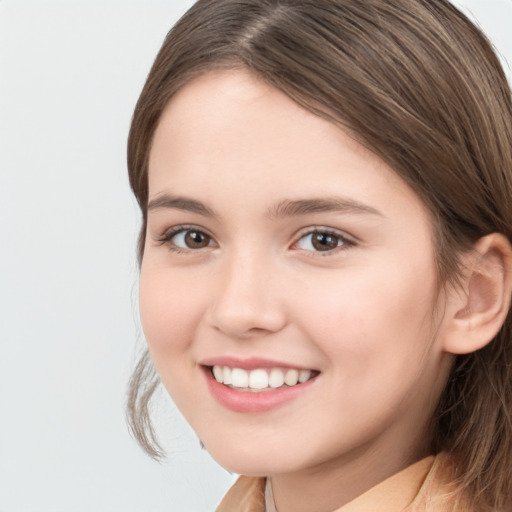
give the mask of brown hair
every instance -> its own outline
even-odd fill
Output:
[[[441,282],[457,277],[459,255],[481,237],[496,231],[512,239],[512,110],[510,90],[498,59],[484,35],[460,12],[446,0],[199,0],[169,32],[155,61],[135,109],[128,145],[128,166],[131,186],[142,210],[142,227],[139,242],[139,259],[143,258],[148,194],[148,160],[152,139],[163,109],[177,91],[195,77],[214,69],[243,67],[280,90],[308,110],[340,126],[390,165],[424,201],[434,220],[438,268]],[[460,471],[459,488],[468,490],[479,510],[504,507],[512,495],[512,317],[510,310],[505,323],[496,338],[480,351],[457,358],[434,420],[433,450],[453,453]],[[160,452],[149,418],[148,404],[158,381],[147,351],[142,357],[130,381],[128,412],[131,428],[146,451],[156,457]]]

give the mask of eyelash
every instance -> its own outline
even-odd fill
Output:
[[[357,244],[352,238],[345,234],[328,228],[314,226],[303,230],[298,234],[298,238],[290,247],[302,250],[297,247],[300,242],[307,237],[316,234],[324,236],[332,237],[338,240],[339,245],[329,250],[323,251],[302,249],[307,253],[312,253],[324,257],[334,254],[347,249]],[[214,241],[214,237],[209,234],[203,229],[193,225],[180,225],[172,228],[163,234],[158,240],[162,245],[167,245],[169,250],[175,253],[185,253],[198,251],[201,249],[209,247],[210,245],[199,248],[187,248],[181,247],[173,243],[173,238],[180,233],[194,232],[208,237],[210,241]]]
[[[200,249],[178,247],[172,240],[175,236],[181,233],[193,232],[204,235],[210,239],[210,240],[214,240],[213,236],[210,235],[203,229],[193,225],[179,225],[181,226],[176,226],[165,232],[158,240],[158,241],[164,245],[167,245],[169,250],[176,253],[187,253],[191,251],[196,251]]]
[[[346,234],[329,228],[313,226],[301,231],[298,236],[297,241],[292,244],[292,248],[297,247],[299,243],[307,237],[312,236],[316,234],[337,239],[339,245],[329,250],[324,251],[316,250],[308,250],[304,249],[304,252],[311,253],[323,257],[327,257],[338,253],[338,252],[346,250],[356,244],[355,240]]]

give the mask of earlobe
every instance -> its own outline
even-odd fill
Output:
[[[446,332],[443,343],[445,351],[454,354],[464,354],[476,351],[484,347],[494,338],[501,328],[510,309],[512,289],[512,246],[505,236],[497,233],[493,233],[480,239],[475,245],[474,250],[464,256],[465,262],[464,276],[457,292],[450,297],[453,315],[449,320],[450,325]]]

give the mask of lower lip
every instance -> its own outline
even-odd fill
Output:
[[[242,413],[258,413],[270,411],[279,407],[284,404],[293,400],[306,391],[316,379],[315,377],[303,383],[298,384],[294,386],[278,388],[259,392],[254,392],[240,391],[229,387],[216,381],[209,368],[204,368],[207,384],[211,393],[218,402],[229,410]]]

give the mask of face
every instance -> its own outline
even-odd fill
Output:
[[[140,306],[143,327],[154,362],[166,389],[207,448],[220,464],[234,472],[257,475],[273,475],[336,467],[367,457],[414,459],[424,450],[425,431],[429,416],[446,381],[450,361],[442,349],[445,332],[442,298],[438,294],[431,221],[423,203],[391,169],[334,125],[302,109],[282,93],[242,71],[222,71],[197,78],[178,93],[164,111],[155,134],[149,162],[149,202],[147,234],[140,278]]]

